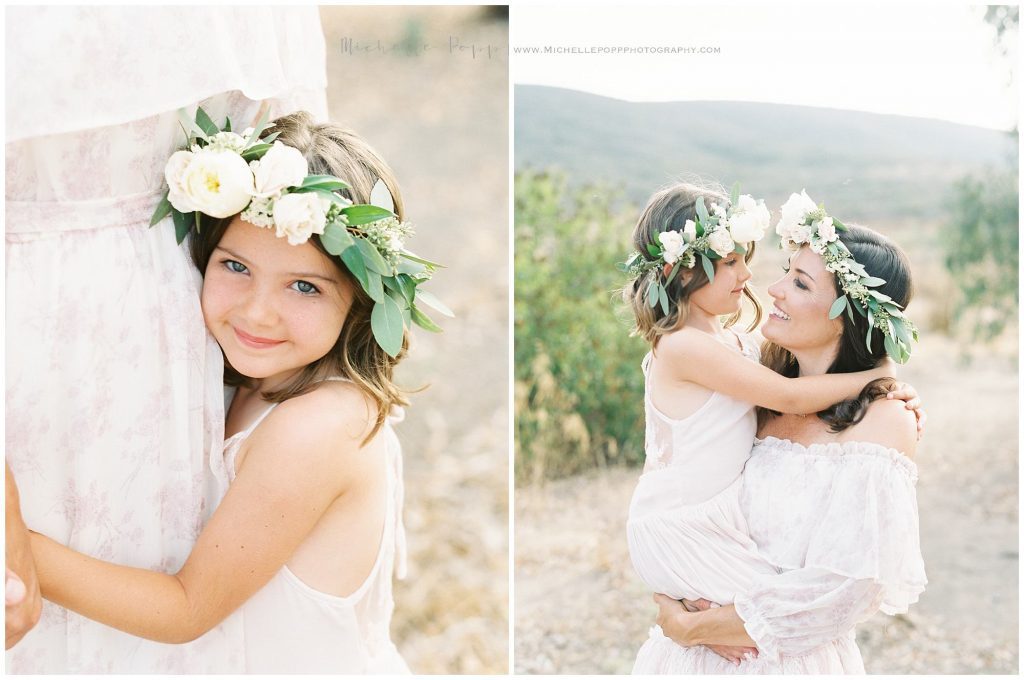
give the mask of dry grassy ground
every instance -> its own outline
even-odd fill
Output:
[[[858,638],[869,673],[1016,673],[1018,669],[1018,378],[1016,361],[988,357],[967,367],[957,362],[957,349],[936,337],[925,337],[903,375],[922,393],[930,420],[917,454],[920,476],[918,487],[922,542],[930,586],[906,616],[890,617],[878,614],[859,629]],[[648,592],[631,568],[625,537],[626,512],[638,470],[612,469],[601,472],[516,490],[515,635],[515,667],[517,673],[628,673],[656,611]]]
[[[409,577],[396,586],[393,636],[413,671],[423,673],[505,673],[508,668],[508,264],[508,128],[507,23],[474,7],[321,7],[321,14],[327,45],[329,106],[332,119],[358,131],[393,165],[402,187],[409,219],[418,227],[410,247],[421,255],[448,264],[428,286],[457,313],[453,320],[433,315],[446,331],[440,336],[416,330],[412,355],[399,369],[399,381],[408,386],[431,385],[414,396],[406,421],[398,429],[405,453],[406,521],[410,548]],[[468,49],[451,51],[456,43]]]

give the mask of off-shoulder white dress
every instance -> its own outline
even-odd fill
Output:
[[[646,395],[647,453],[657,464],[642,475],[633,496],[627,528],[631,559],[641,577],[652,590],[677,598],[705,598],[722,605],[734,603],[760,653],[734,665],[702,646],[681,647],[654,626],[640,651],[632,672],[641,674],[822,673],[864,673],[863,663],[854,639],[854,626],[880,609],[889,614],[905,611],[924,588],[925,579],[919,544],[914,462],[896,452],[874,444],[852,443],[804,447],[773,438],[755,442],[755,419],[752,406],[716,392],[697,412],[682,421],[665,417]],[[758,349],[750,336],[743,336],[744,355],[756,361]]]

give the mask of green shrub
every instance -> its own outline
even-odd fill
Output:
[[[564,176],[550,173],[522,172],[515,179],[515,313],[516,473],[518,482],[563,476],[611,464],[640,464],[643,459],[643,379],[639,364],[647,348],[641,339],[629,337],[631,318],[618,293],[625,281],[616,266],[630,251],[629,237],[639,210],[612,208],[623,200],[602,187],[588,186],[567,193]]]

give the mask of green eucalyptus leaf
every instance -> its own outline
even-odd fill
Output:
[[[193,139],[202,139],[205,143],[209,141],[206,132],[201,128],[187,115],[186,110],[183,108],[177,110],[178,119],[185,131],[189,142]]]
[[[666,285],[672,282],[678,271],[680,267],[680,262],[676,261],[674,264],[666,281]]]
[[[849,229],[841,221],[834,217],[832,218],[833,226],[839,231],[846,231]]]
[[[259,137],[268,126],[269,114],[269,106],[262,113],[256,125],[253,126],[253,131],[249,139],[248,148],[251,148],[260,143]]]
[[[710,259],[704,253],[700,253],[701,262],[704,270],[709,280],[709,282],[713,283],[714,277],[714,267]]]
[[[174,224],[177,243],[180,245],[194,225],[195,221],[195,213],[191,212],[185,213],[180,212],[172,208],[172,216]]]
[[[271,144],[274,142],[281,133],[279,132],[275,132],[262,138],[262,143]]]
[[[847,306],[847,299],[845,295],[841,295],[832,303],[829,313],[829,319],[834,319],[841,315]]]
[[[661,306],[663,312],[667,317],[669,313],[669,306],[668,299],[666,291],[664,287],[660,285],[658,285],[659,302]]]
[[[261,159],[272,146],[269,144],[260,143],[247,148],[241,155],[244,160],[248,162]]]
[[[848,301],[846,305],[846,312],[849,318],[851,323],[855,323],[856,320],[854,316],[853,307],[853,303]]]
[[[703,196],[699,196],[695,202],[695,210],[700,222],[705,223],[709,220],[709,215],[706,206],[705,207]],[[701,235],[699,231],[697,235]]]
[[[221,131],[205,111],[199,106],[196,113],[196,123],[208,136],[212,136]]]
[[[168,199],[169,193],[169,189],[164,192],[163,196],[158,204],[150,221],[150,227],[154,226],[171,213],[172,206]]]
[[[392,212],[380,207],[367,204],[357,204],[342,209],[341,212],[346,215],[349,226],[357,226],[374,222],[391,217],[396,216]]]
[[[397,357],[401,350],[404,333],[404,322],[402,310],[396,302],[389,296],[384,295],[383,300],[374,305],[371,315],[371,327],[374,337],[383,350],[391,357]]]
[[[435,296],[428,291],[416,291],[416,300],[425,304],[442,314],[449,317],[454,317],[454,313]]]
[[[324,233],[320,237],[321,242],[327,251],[332,255],[338,256],[354,244],[354,239],[343,226],[336,224],[330,224],[325,227]]]
[[[434,268],[445,268],[445,266],[420,257],[409,251],[403,250],[400,256],[405,259]]]
[[[325,189],[329,191],[336,191],[349,188],[349,185],[339,179],[329,175],[308,175],[302,182],[299,188],[306,189],[312,188]]]
[[[875,287],[880,286],[886,283],[886,280],[877,277],[867,276],[869,277],[862,278],[860,282],[864,285],[870,287]]]
[[[393,274],[393,269],[390,264],[386,261],[376,248],[364,238],[355,238],[356,245],[360,250],[363,256],[363,261],[367,268],[385,276],[389,276]]]
[[[736,242],[734,252],[739,254],[741,255],[745,255],[747,251],[747,249],[741,244]]]
[[[653,244],[647,244],[646,248],[648,252],[652,257],[657,258],[661,256],[661,250]]]
[[[733,185],[731,189],[730,200],[732,206],[736,207],[738,204],[740,188],[740,184],[737,180]]]
[[[895,361],[900,364],[905,363],[905,360],[902,353],[893,338],[889,336],[885,336],[884,341],[884,346],[888,355]]]
[[[876,300],[883,303],[892,301],[891,297],[888,296],[875,290],[869,290],[868,293]]]
[[[371,270],[366,270],[368,286],[366,290],[368,295],[376,302],[380,302],[385,295],[385,292],[382,283],[382,278],[380,274]]]
[[[225,120],[225,124],[222,130],[226,132],[231,132],[232,128],[230,118],[226,116]]]
[[[862,316],[866,316],[867,312],[860,303],[855,301],[851,297],[850,306],[858,313]]]
[[[657,282],[653,281],[648,285],[647,296],[647,300],[648,304],[652,309],[656,307],[658,303],[658,287]]]
[[[360,283],[364,290],[368,290],[369,284],[366,267],[363,261],[361,252],[354,244],[342,252],[341,258],[349,270]],[[374,300],[379,303],[382,300]]]
[[[411,316],[412,322],[428,331],[438,333],[442,332],[442,329],[425,314],[416,307],[412,305],[411,310]]]

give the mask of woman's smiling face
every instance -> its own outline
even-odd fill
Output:
[[[785,275],[768,287],[767,292],[773,298],[774,306],[761,330],[766,339],[791,351],[822,348],[830,344],[837,346],[843,329],[841,316],[835,319],[828,319],[829,311],[837,296],[833,275],[825,269],[824,259],[805,246],[792,255]]]
[[[221,347],[229,364],[242,375],[261,380],[260,389],[270,390],[326,354],[337,340],[354,296],[352,285],[330,258],[310,243],[293,246],[270,229],[257,227],[236,217],[226,230],[208,262],[202,292],[202,307],[206,325]]]

